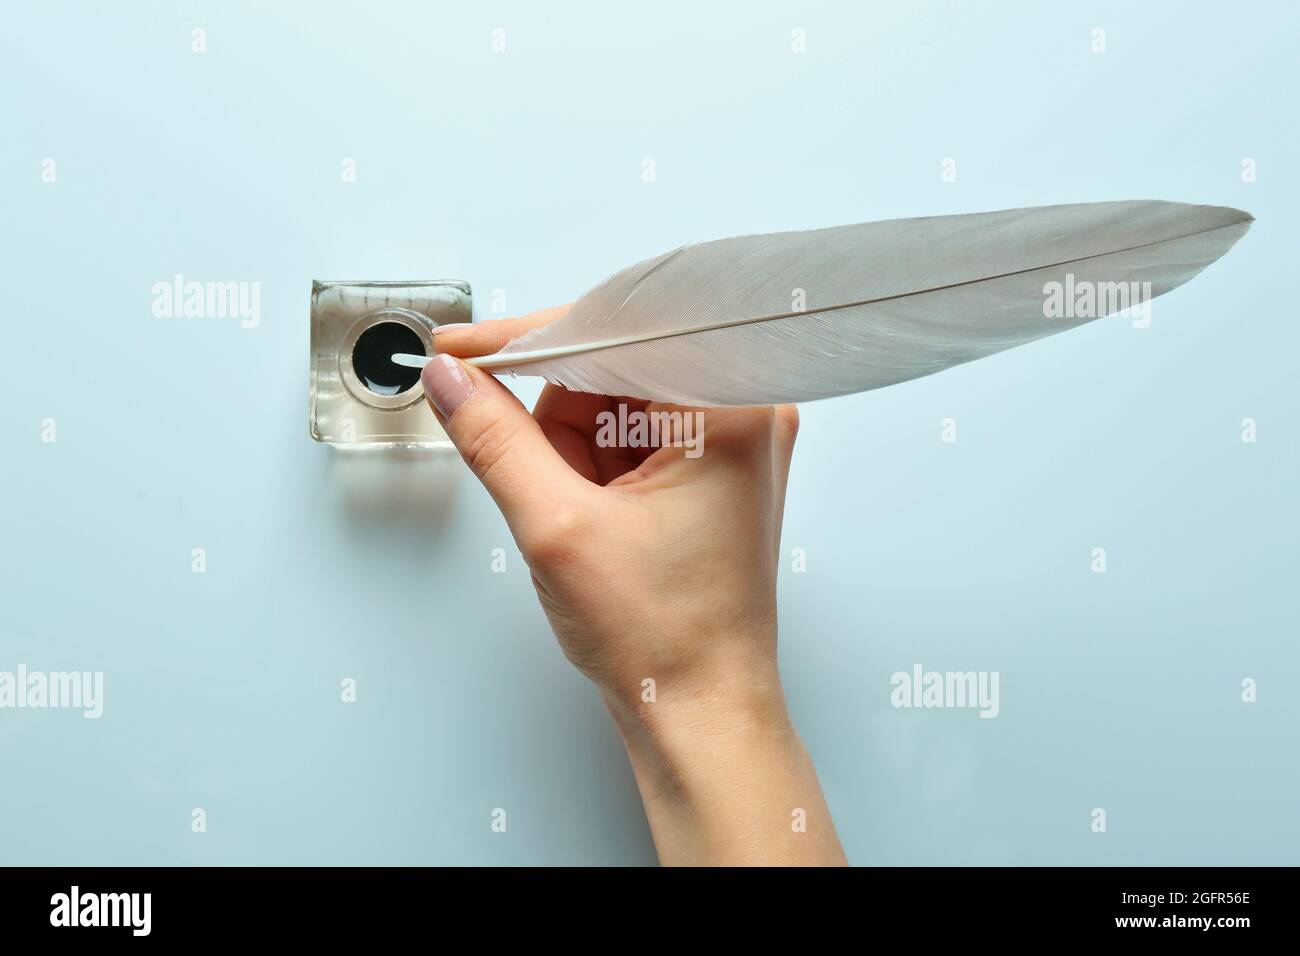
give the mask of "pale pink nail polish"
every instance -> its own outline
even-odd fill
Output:
[[[426,394],[443,417],[450,418],[473,393],[474,386],[466,372],[454,358],[445,354],[439,353],[432,357],[424,369],[421,377]]]

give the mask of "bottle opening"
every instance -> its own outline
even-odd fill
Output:
[[[390,396],[399,394],[418,384],[421,370],[397,365],[390,360],[393,353],[427,354],[423,342],[414,330],[401,323],[385,321],[367,328],[358,336],[352,352],[353,371],[368,390],[380,395]]]

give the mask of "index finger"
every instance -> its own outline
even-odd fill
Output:
[[[571,303],[541,310],[522,317],[489,320],[479,323],[456,323],[440,326],[434,332],[436,351],[461,358],[465,358],[495,354],[510,341],[531,330],[550,323],[566,315],[571,307]]]

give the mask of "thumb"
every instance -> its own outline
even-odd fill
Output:
[[[421,376],[427,398],[462,457],[495,500],[517,538],[532,524],[545,521],[558,496],[568,495],[583,479],[567,465],[545,436],[537,422],[512,393],[488,373],[464,364],[446,353],[436,353],[426,365]]]

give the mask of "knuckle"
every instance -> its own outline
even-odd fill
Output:
[[[775,410],[777,428],[791,440],[798,436],[800,417],[797,406],[792,404],[777,406]]]
[[[770,450],[775,420],[773,409],[768,406],[731,410],[731,414],[720,423],[721,427],[717,430],[713,450],[720,457],[745,464],[754,461],[757,456],[766,456]]]
[[[552,567],[570,560],[580,546],[588,531],[587,520],[581,511],[568,507],[558,509],[547,516],[540,518],[521,531],[516,542],[531,567]]]
[[[470,439],[462,450],[462,455],[473,473],[482,481],[487,482],[489,476],[505,457],[510,445],[520,426],[515,423],[499,420],[494,420],[489,422]]]

